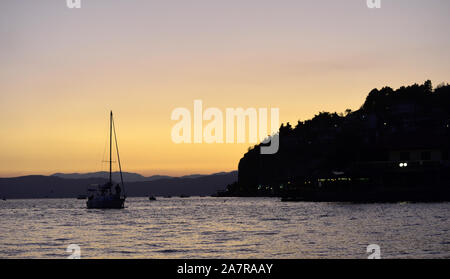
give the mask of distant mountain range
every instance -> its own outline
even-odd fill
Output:
[[[0,178],[0,198],[4,197],[8,199],[15,198],[74,198],[81,194],[86,194],[86,190],[94,184],[101,184],[107,181],[109,174],[108,172],[95,172],[81,174],[77,173],[73,174],[67,174],[57,173],[49,176],[35,175],[10,178]],[[191,175],[179,177],[162,176],[154,175],[156,176],[145,177],[136,173],[124,173],[125,189],[127,196],[147,196],[152,195],[156,196],[203,195],[211,195],[225,189],[227,185],[237,181],[237,171],[232,172],[225,172],[208,175]],[[113,180],[120,181],[120,177],[118,173],[113,173]]]
[[[122,172],[123,178],[125,182],[134,182],[153,181],[161,179],[180,178],[198,178],[204,176],[209,176],[207,175],[196,174],[177,177],[162,175],[156,175],[145,177],[138,173]],[[50,175],[53,176],[69,179],[79,179],[98,178],[102,178],[109,179],[109,172],[101,171],[102,172],[79,173],[67,173],[69,174],[61,173],[57,173]],[[120,181],[120,172],[112,172],[112,179],[115,181]],[[216,173],[219,174],[225,174],[223,173]]]

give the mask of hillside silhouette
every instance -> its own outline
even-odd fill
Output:
[[[298,121],[294,128],[290,123],[282,124],[279,130],[280,145],[278,153],[271,155],[260,155],[260,144],[250,148],[240,161],[238,171],[238,182],[229,185],[223,195],[250,196],[283,196],[287,199],[312,200],[399,200],[408,199],[412,200],[449,198],[449,186],[450,98],[450,85],[442,84],[433,89],[431,81],[427,80],[423,85],[415,84],[395,90],[389,87],[374,89],[369,93],[363,105],[356,111],[347,110],[343,113],[321,112],[308,121]]]

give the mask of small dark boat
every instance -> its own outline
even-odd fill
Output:
[[[87,195],[78,195],[77,198],[79,200],[83,200],[87,198]]]
[[[151,201],[155,201],[156,199],[157,198],[153,196],[149,196],[149,200]]]
[[[186,195],[182,194],[181,196],[180,194],[180,198],[187,198],[190,196]]]

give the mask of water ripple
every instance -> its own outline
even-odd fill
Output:
[[[128,198],[126,208],[122,210],[87,210],[84,206],[85,201],[73,199],[11,200],[0,203],[0,258],[64,258],[70,255],[65,250],[70,243],[80,245],[82,258],[360,258],[367,258],[366,248],[368,244],[380,244],[383,258],[450,258],[450,239],[449,235],[450,203],[433,203],[427,204],[413,203],[372,204],[326,203],[283,203],[274,198],[226,198],[226,203],[223,198],[193,197],[187,198],[160,199],[156,203],[144,198]]]

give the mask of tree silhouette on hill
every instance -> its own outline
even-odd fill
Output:
[[[290,123],[282,124],[279,130],[280,145],[278,153],[271,155],[260,155],[260,144],[250,148],[240,161],[239,166],[238,182],[228,187],[228,192],[237,192],[243,195],[253,195],[263,188],[268,188],[276,192],[285,185],[299,183],[306,183],[312,178],[316,178],[332,172],[348,172],[355,171],[355,164],[359,162],[383,162],[388,160],[389,152],[396,149],[409,148],[439,148],[443,154],[448,153],[450,138],[450,84],[441,84],[433,89],[431,81],[427,80],[421,85],[415,84],[394,89],[387,87],[370,91],[363,105],[356,111],[346,110],[345,114],[341,113],[320,112],[311,119],[304,121],[299,121],[294,128]]]

